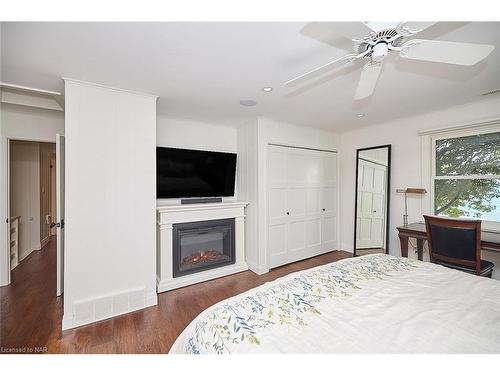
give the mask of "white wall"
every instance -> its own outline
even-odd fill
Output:
[[[11,142],[10,149],[10,204],[10,216],[20,216],[19,225],[19,261],[24,260],[33,250],[40,250],[41,246],[40,241],[40,145],[36,142]]]
[[[85,324],[156,304],[155,251],[156,223],[155,214],[156,174],[155,167],[156,127],[156,97],[74,81],[66,80],[65,191],[65,264],[63,329]]]
[[[238,172],[247,180],[246,188],[241,189],[239,200],[249,201],[250,205],[246,208],[246,258],[251,270],[260,274],[269,271],[269,257],[267,253],[267,153],[269,144],[276,144],[325,150],[337,151],[340,145],[339,136],[335,133],[323,130],[280,122],[260,117],[255,121],[249,121],[238,128],[238,152],[240,160],[244,160]]]
[[[28,140],[46,142],[55,142],[55,133],[64,134],[64,115],[62,112],[36,108],[0,103],[0,181],[7,181],[7,139]],[[5,183],[0,183],[0,209],[2,225],[0,229],[0,285],[6,285],[9,281],[9,262],[7,244],[8,224],[4,223],[7,216],[7,191]]]
[[[342,249],[352,251],[353,246],[355,183],[355,163],[356,149],[387,144],[392,144],[391,156],[390,219],[390,231],[389,244],[390,254],[400,255],[400,247],[396,227],[402,225],[404,209],[404,196],[394,192],[397,188],[429,186],[430,180],[430,166],[421,160],[430,160],[430,143],[427,137],[420,136],[418,132],[427,129],[432,129],[500,118],[500,99],[493,97],[489,99],[428,113],[424,115],[392,121],[387,123],[370,126],[341,134],[341,209],[342,225],[341,229]],[[430,199],[428,194],[425,198],[408,196],[409,222],[423,220],[422,215],[430,211]],[[500,256],[484,252],[484,258],[491,259],[498,265],[495,277],[500,277]]]
[[[225,152],[236,152],[237,148],[237,127],[225,126],[182,119],[167,117],[159,115],[157,118],[157,145],[163,147],[169,147],[201,150]]]
[[[22,140],[28,140],[44,142],[55,142],[55,133],[64,134],[64,112],[7,104],[2,104],[2,135],[10,138]]]

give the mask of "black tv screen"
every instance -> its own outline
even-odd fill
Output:
[[[157,147],[157,198],[179,198],[202,197],[214,197],[233,196],[234,192],[236,165],[236,154],[219,152],[192,150],[172,148]]]

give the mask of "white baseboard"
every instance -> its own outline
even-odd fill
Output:
[[[145,308],[157,305],[158,303],[158,297],[156,292],[151,292],[146,295],[145,304]]]
[[[145,288],[137,288],[95,298],[77,301],[73,305],[73,314],[69,316],[66,314],[63,315],[62,326],[62,330],[70,329],[104,320],[136,311],[152,306],[157,305],[157,296],[155,292],[146,293]]]

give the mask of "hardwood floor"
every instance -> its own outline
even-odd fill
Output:
[[[336,251],[274,269],[270,272],[260,276],[248,271],[195,285],[159,294],[156,306],[82,327],[61,332],[61,322],[63,310],[62,298],[55,297],[56,285],[56,257],[55,240],[51,240],[41,251],[36,251],[24,260],[12,273],[12,285],[0,288],[1,305],[0,348],[3,353],[14,350],[37,350],[50,353],[167,353],[176,338],[189,323],[203,310],[222,300],[290,273],[335,261],[352,256],[349,252]]]

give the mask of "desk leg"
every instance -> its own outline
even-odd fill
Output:
[[[404,257],[408,257],[408,237],[404,236],[403,237],[400,233],[399,235],[401,250],[401,256]]]
[[[418,239],[417,237],[417,248],[418,260],[422,261],[423,259],[423,244],[424,240],[422,239]]]

